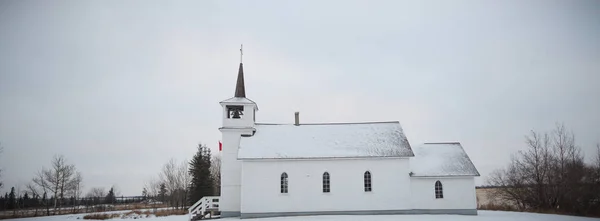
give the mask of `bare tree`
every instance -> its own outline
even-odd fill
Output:
[[[89,198],[91,198],[94,200],[95,204],[102,202],[102,200],[106,195],[104,188],[100,187],[95,187],[90,189],[86,196]]]
[[[514,208],[519,210],[523,210],[524,206],[523,199],[521,195],[522,188],[518,188],[524,186],[518,169],[516,167],[515,159],[513,156],[512,163],[505,169],[501,169],[494,171],[490,174],[488,178],[488,182],[498,187],[490,192],[490,196],[495,199],[497,199],[495,203],[499,206]]]
[[[210,169],[211,176],[213,177],[214,187],[215,193],[213,193],[217,196],[221,195],[220,194],[220,190],[221,172],[221,156],[217,155],[215,155],[212,157],[212,161]]]
[[[70,189],[72,190],[72,194],[75,198],[79,198],[80,197],[82,193],[83,184],[83,178],[81,173],[80,172],[76,172],[75,175],[71,181],[69,185]]]
[[[191,176],[188,172],[188,167],[189,163],[185,159],[179,166],[178,168],[177,175],[179,179],[178,184],[178,188],[180,193],[179,200],[180,200],[182,209],[186,208],[187,200],[188,190],[191,183]]]
[[[70,191],[69,195],[73,196],[75,200],[74,203],[73,212],[75,212],[78,205],[78,199],[81,197],[83,185],[82,186],[83,178],[80,172],[75,172],[75,174],[73,178],[68,182],[68,188],[66,188]]]
[[[557,124],[554,130],[549,133],[540,134],[533,131],[526,138],[527,149],[518,152],[512,159],[507,168],[494,171],[488,178],[488,184],[497,187],[492,195],[498,199],[506,201],[521,210],[550,211],[584,215],[594,213],[590,211],[600,211],[600,194],[596,194],[600,189],[600,175],[592,171],[595,166],[585,164],[580,149],[576,146],[574,133],[568,131],[563,124]]]
[[[147,201],[152,205],[152,209],[153,208],[155,212],[157,208],[158,198],[160,191],[160,187],[161,183],[160,178],[155,178],[153,177],[148,180],[145,184],[145,188],[147,192],[149,200]]]
[[[74,177],[76,172],[75,170],[75,166],[73,165],[65,165],[62,169],[61,167],[60,176],[60,184],[59,182],[60,188],[59,187],[60,195],[59,193],[60,199],[60,203],[62,203],[58,206],[62,205],[63,202],[65,198],[65,192],[69,192],[70,188],[73,181],[72,180]]]
[[[25,186],[27,190],[25,191],[28,192],[34,198],[37,196],[41,196],[42,193],[40,191],[34,183],[30,183]],[[35,206],[34,209],[34,217],[38,215],[38,206]],[[43,201],[42,203],[44,203]],[[43,206],[45,206],[44,204]]]
[[[521,210],[531,207],[539,207],[545,203],[547,193],[544,187],[547,180],[547,176],[550,170],[550,138],[547,133],[541,135],[531,130],[530,135],[525,138],[527,149],[519,152],[511,157],[511,161],[506,169],[500,169],[492,172],[488,178],[488,183],[499,188],[492,192],[492,196],[496,198],[501,202],[507,202],[508,205],[501,205],[506,206],[516,207]]]
[[[31,182],[36,186],[32,188],[38,188],[47,193],[52,193],[54,197],[54,208],[60,207],[65,198],[70,194],[76,197],[82,182],[81,174],[77,172],[75,166],[67,163],[63,155],[55,155],[51,162],[51,167],[48,169],[42,168],[35,176]]]
[[[144,187],[147,191],[149,198],[153,198],[157,196],[159,192],[160,186],[160,184],[159,179],[155,178],[151,178],[145,183],[145,187]]]
[[[161,182],[165,184],[167,190],[168,200],[171,205],[178,204],[179,200],[178,199],[178,195],[175,193],[177,192],[180,185],[179,183],[180,181],[178,178],[177,168],[177,164],[175,160],[171,158],[168,162],[163,165],[163,169],[159,175]]]
[[[32,180],[32,181],[27,187],[32,193],[36,193],[41,195],[43,194],[44,196],[50,193],[51,188],[50,185],[45,178],[44,173],[44,169],[38,171]],[[47,200],[42,201],[42,203],[46,210],[46,215],[50,216],[50,210],[49,212],[50,204]]]
[[[513,162],[517,165],[513,168],[513,172],[522,175],[518,178],[523,181],[523,185],[531,186],[535,187],[526,189],[520,188],[521,192],[529,198],[522,200],[526,201],[530,200],[542,204],[547,204],[546,200],[547,193],[543,187],[546,182],[547,175],[550,169],[549,167],[550,163],[550,138],[548,134],[540,135],[533,131],[532,131],[530,136],[525,138],[528,146],[528,149],[524,151],[519,151],[520,158],[515,158]],[[544,205],[534,205],[534,207],[541,207]]]
[[[158,176],[159,177],[158,181],[152,181],[146,185],[146,190],[151,194],[155,196],[159,194],[160,188],[160,184],[165,184],[167,195],[168,201],[171,205],[181,209],[185,208],[187,203],[187,199],[188,189],[191,182],[191,176],[188,171],[188,162],[184,160],[182,163],[178,164],[175,159],[171,159],[163,165],[163,167]]]

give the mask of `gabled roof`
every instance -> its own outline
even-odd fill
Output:
[[[341,123],[319,124],[302,124],[298,126],[291,124],[256,124],[254,136],[241,137],[240,147],[238,154],[238,159],[295,159],[318,158],[350,158],[373,157],[414,157],[411,147],[398,122],[376,122],[374,123]]]
[[[456,142],[450,143],[427,143],[415,146],[413,149],[415,156],[410,161],[410,166],[413,177],[451,176],[480,176],[477,170],[464,150],[460,143]]]
[[[257,104],[253,101],[247,98],[243,97],[244,98],[238,97],[233,97],[228,99],[227,99],[220,102],[221,105],[226,104],[235,104],[239,105],[250,104],[254,104],[254,109],[257,110],[258,110],[258,108]]]
[[[233,97],[228,99],[227,99],[220,102],[221,103],[249,103],[256,104],[255,102],[247,98],[243,97]]]

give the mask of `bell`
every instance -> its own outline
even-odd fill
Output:
[[[237,119],[241,117],[242,114],[243,116],[243,114],[240,110],[236,109],[235,109],[233,110],[232,111],[232,116],[233,114],[232,118],[236,118]]]

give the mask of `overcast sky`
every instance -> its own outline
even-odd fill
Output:
[[[49,166],[53,154],[62,154],[83,173],[85,188],[119,186],[123,195],[140,195],[144,182],[157,173],[171,157],[181,162],[192,157],[198,143],[205,143],[216,152],[220,138],[221,108],[218,102],[233,96],[238,65],[240,44],[244,43],[244,64],[247,96],[259,105],[258,122],[293,123],[295,111],[300,111],[301,122],[400,121],[412,145],[425,142],[460,141],[483,177],[476,179],[478,186],[492,170],[505,166],[513,153],[525,147],[524,136],[531,130],[544,131],[552,129],[556,122],[562,122],[575,133],[578,144],[590,160],[600,136],[600,1],[520,1],[348,1],[14,1],[0,1],[0,141],[5,150],[0,157],[5,193],[12,186],[23,187],[42,166]]]

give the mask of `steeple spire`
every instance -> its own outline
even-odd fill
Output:
[[[240,58],[240,62],[237,80],[235,93],[235,97],[241,97],[245,98],[245,89],[243,71],[243,64],[241,60]],[[242,47],[241,45],[240,52],[243,56]]]
[[[244,64],[240,63],[239,68],[237,80],[235,92],[235,97],[241,97],[245,98],[246,97],[245,93],[245,89],[243,71],[243,65]]]

